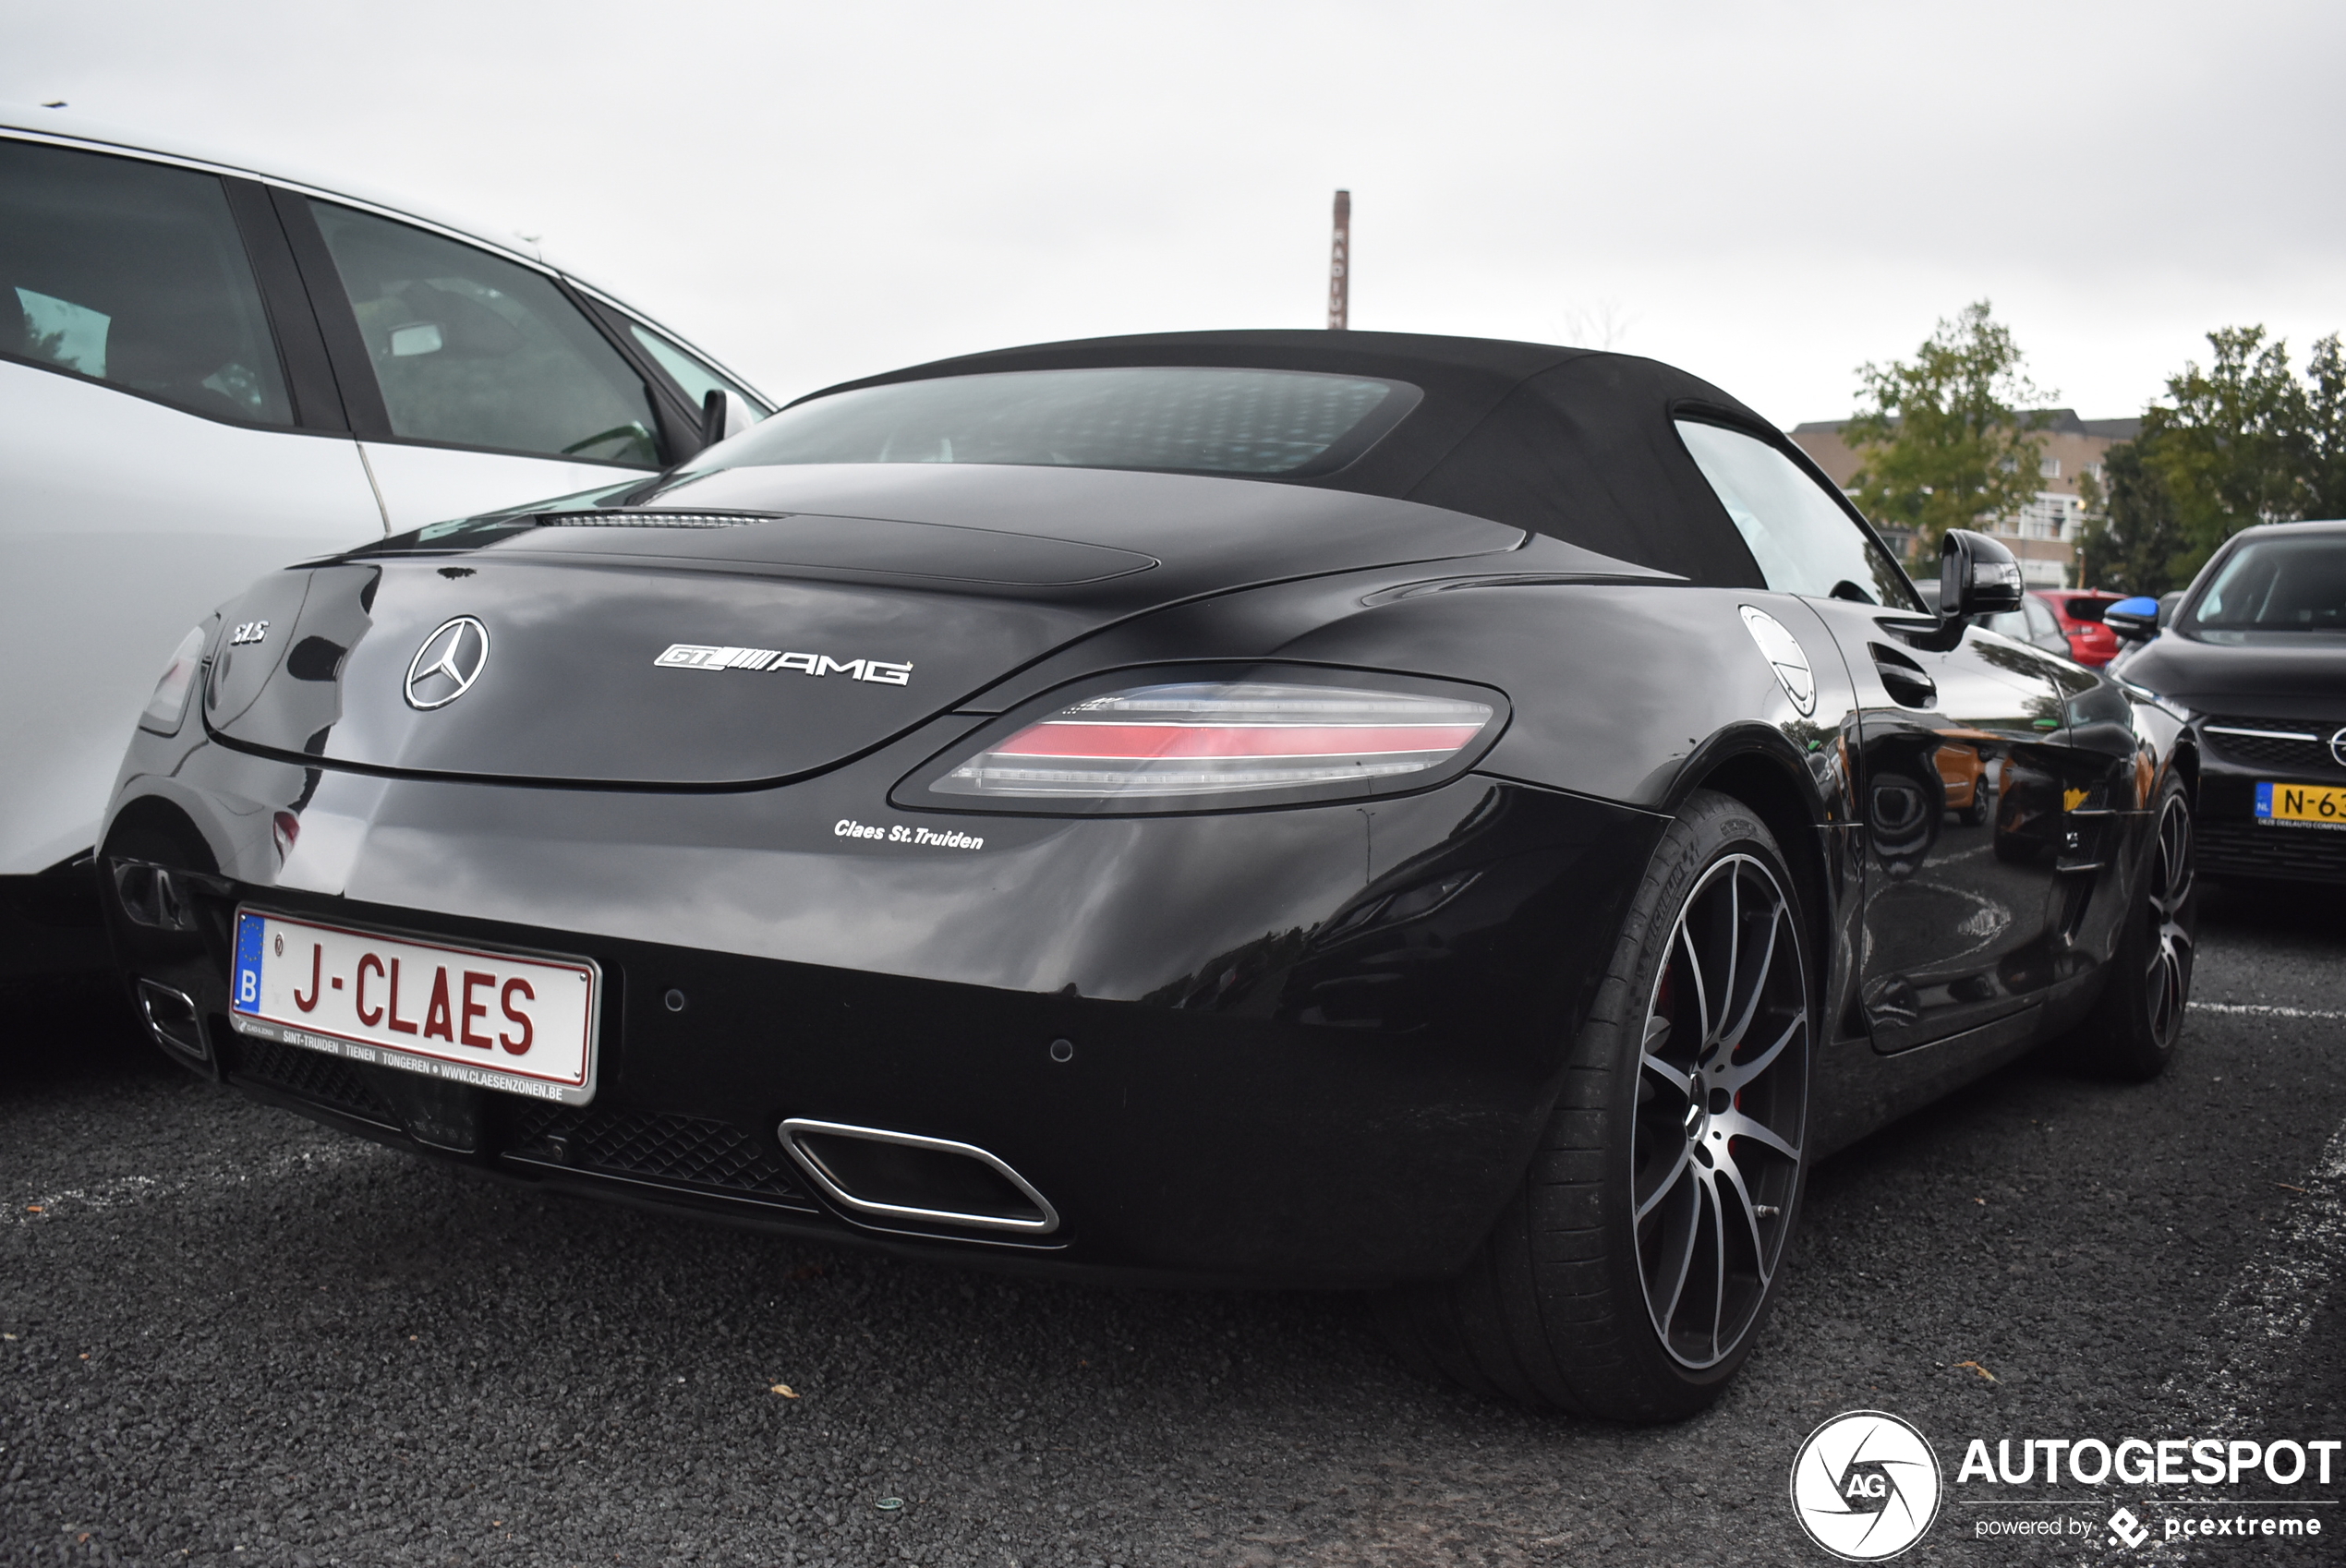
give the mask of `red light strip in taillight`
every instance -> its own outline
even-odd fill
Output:
[[[970,757],[929,786],[937,795],[1110,802],[1179,798],[1208,799],[1281,790],[1367,790],[1442,766],[1483,735],[1494,715],[1493,706],[1464,696],[1255,681],[1163,683],[1111,692],[1062,707]]]
[[[1481,727],[1469,724],[1385,725],[1259,725],[1088,723],[1049,720],[1028,727],[992,751],[998,756],[1111,759],[1364,756],[1456,751],[1474,739]]]

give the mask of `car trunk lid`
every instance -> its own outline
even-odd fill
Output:
[[[1292,577],[1507,550],[1524,540],[1518,529],[1408,502],[1264,483],[1086,470],[736,470],[638,508],[574,507],[440,525],[308,570],[304,595],[280,575],[253,595],[298,609],[276,646],[228,649],[206,692],[206,721],[231,742],[341,766],[467,778],[669,788],[737,787],[804,776],[882,744],[1073,640],[1170,602]]]

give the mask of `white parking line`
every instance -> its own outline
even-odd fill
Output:
[[[2266,1017],[2297,1019],[2346,1020],[2346,1010],[2312,1009],[2280,1005],[2232,1004],[2193,1001],[2187,1004],[2190,1009],[2225,1015]]]
[[[2290,1200],[2291,1214],[2285,1230],[2257,1252],[2232,1282],[2212,1315],[2199,1370],[2191,1374],[2207,1431],[2235,1430],[2279,1390],[2297,1361],[2316,1349],[2309,1334],[2336,1282],[2346,1275],[2346,1125],[2331,1136],[2305,1179],[2304,1195]]]

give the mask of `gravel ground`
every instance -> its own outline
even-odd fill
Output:
[[[67,995],[18,1024],[0,1064],[0,1560],[15,1562],[451,1564],[1818,1562],[1784,1500],[1792,1455],[1820,1419],[1855,1406],[1894,1410],[1931,1437],[1948,1471],[1951,1501],[1907,1562],[2062,1562],[2141,1557],[2109,1544],[1979,1540],[1977,1522],[2003,1514],[1953,1475],[1969,1437],[2346,1436],[2339,1181],[2313,1175],[2346,1115],[2346,1078],[2331,1055],[2346,1013],[2346,924],[2334,896],[2255,895],[2214,903],[2184,1055],[2159,1084],[2119,1088],[2025,1062],[1827,1162],[1815,1172],[1795,1271],[1758,1354],[1715,1409],[1675,1429],[1641,1430],[1531,1417],[1413,1379],[1392,1362],[1349,1297],[1116,1291],[947,1270],[543,1197],[341,1137],[181,1075],[135,1042],[103,998]],[[2292,1555],[2262,1544],[2211,1543],[2207,1561],[2335,1562],[2346,1550],[2328,1538]],[[2110,1492],[2158,1527],[2175,1489]]]

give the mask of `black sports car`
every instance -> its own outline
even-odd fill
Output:
[[[2210,874],[2346,884],[2346,521],[2262,525],[2237,534],[2216,553],[2172,611],[2147,599],[2122,602],[2114,627],[2131,645],[2111,666],[2124,679],[2157,691],[2190,716],[2205,765],[2196,821],[2203,866]]]
[[[363,1135],[556,1188],[923,1254],[1131,1278],[1375,1287],[1396,1342],[1423,1364],[1531,1404],[1649,1419],[1699,1408],[1742,1362],[1766,1310],[1808,1166],[1828,1152],[2075,1025],[2119,1071],[2157,1072],[2179,1031],[2192,959],[2191,737],[2146,696],[1970,623],[2018,602],[2017,566],[1988,537],[1950,535],[1936,619],[1866,524],[1780,433],[1721,391],[1659,363],[1535,344],[1352,332],[1224,332],[1070,343],[935,363],[815,394],[660,477],[531,510],[445,524],[265,578],[205,628],[200,661],[167,674],[124,766],[103,848],[120,954],[163,1047],[249,1094]]]

